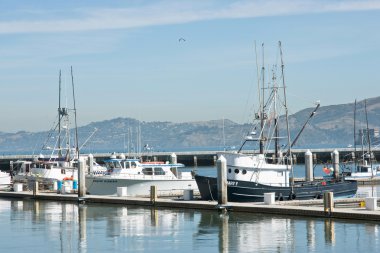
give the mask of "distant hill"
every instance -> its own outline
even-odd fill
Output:
[[[232,148],[240,146],[244,137],[250,130],[250,124],[239,124],[229,120],[214,120],[198,122],[175,123],[169,122],[143,122],[130,118],[115,118],[115,119],[96,122],[78,128],[79,143],[80,147],[97,128],[95,133],[82,148],[82,152],[119,152],[136,151],[139,146],[148,148],[155,151],[168,151],[214,149]],[[321,106],[300,137],[295,147],[345,147],[353,144],[354,114],[354,103],[337,105]],[[0,132],[0,152],[4,154],[17,153],[38,154],[44,142],[48,136],[48,132],[29,132],[21,131],[16,133],[8,133]],[[369,124],[369,128],[380,128],[380,97],[367,99],[367,108]],[[289,116],[291,135],[294,138],[307,120],[314,108],[307,108]],[[357,102],[356,129],[365,128],[364,101]]]

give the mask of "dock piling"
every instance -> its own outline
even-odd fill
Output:
[[[78,186],[79,184],[78,197],[80,198],[85,196],[86,195],[85,178],[85,165],[84,161],[80,160],[79,162],[78,175]]]
[[[39,189],[39,182],[37,181],[35,181],[33,185],[33,196],[34,196],[38,195]]]
[[[226,158],[225,160],[224,156],[220,156],[220,157],[217,161],[217,170],[218,176],[217,176],[218,196],[218,204],[221,205],[226,205],[228,200],[227,199],[227,171]]]
[[[339,178],[339,154],[338,150],[335,149],[332,154],[333,162],[334,174],[334,178],[337,179]]]
[[[324,206],[324,210],[325,214],[326,214],[330,215],[334,210],[334,205],[333,192],[324,192],[323,199]]]
[[[157,187],[153,185],[150,188],[150,200],[153,205],[154,205],[157,199]]]
[[[313,155],[310,150],[307,150],[305,153],[305,180],[309,182],[312,182],[313,180]]]

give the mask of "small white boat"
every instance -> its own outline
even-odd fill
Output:
[[[11,185],[11,175],[9,173],[2,171],[0,171],[0,188],[1,190],[6,189]]]
[[[355,171],[351,172],[349,172],[347,176],[345,178],[346,180],[355,181],[365,181],[380,180],[380,166],[372,166],[367,164],[363,164],[357,166]]]
[[[141,162],[137,159],[125,159],[124,157],[118,158],[113,157],[104,161],[108,171],[104,174],[92,174],[86,175],[86,186],[88,194],[101,195],[117,195],[117,187],[127,187],[127,196],[150,196],[150,187],[153,185],[157,187],[157,196],[178,196],[183,195],[184,190],[199,190],[191,172],[180,171],[184,166],[184,164],[164,162]]]

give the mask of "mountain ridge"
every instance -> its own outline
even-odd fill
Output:
[[[112,119],[92,122],[84,126],[78,127],[79,145],[80,147],[92,133],[93,135],[82,149],[83,152],[116,151],[129,151],[133,152],[143,148],[144,146],[156,151],[166,151],[190,149],[202,149],[209,148],[222,149],[240,146],[244,137],[250,130],[251,125],[247,123],[240,124],[228,119],[217,119],[206,121],[202,121],[175,123],[167,121],[156,121],[148,122],[126,117],[119,117]],[[353,136],[354,122],[354,102],[352,103],[335,105],[321,106],[311,120],[298,140],[295,147],[305,147],[314,148],[324,146],[346,146],[354,144]],[[0,152],[38,154],[45,140],[48,135],[48,131],[35,132],[19,131],[15,133],[0,132]],[[294,138],[307,120],[314,108],[305,108],[289,116],[289,124],[291,131],[291,136]],[[380,128],[380,97],[366,99],[369,128]],[[365,117],[364,100],[357,102],[356,117],[357,121],[356,125],[357,129],[365,128]]]

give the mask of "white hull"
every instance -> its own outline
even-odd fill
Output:
[[[11,185],[11,177],[9,173],[4,172],[0,171],[0,189],[5,189]]]
[[[121,178],[102,176],[103,177],[91,176],[86,176],[86,188],[88,193],[94,195],[117,195],[117,187],[127,187],[127,196],[150,196],[150,187],[154,185],[157,187],[157,196],[178,196],[183,195],[183,190],[191,189],[198,191],[197,185],[194,179],[141,179]]]

